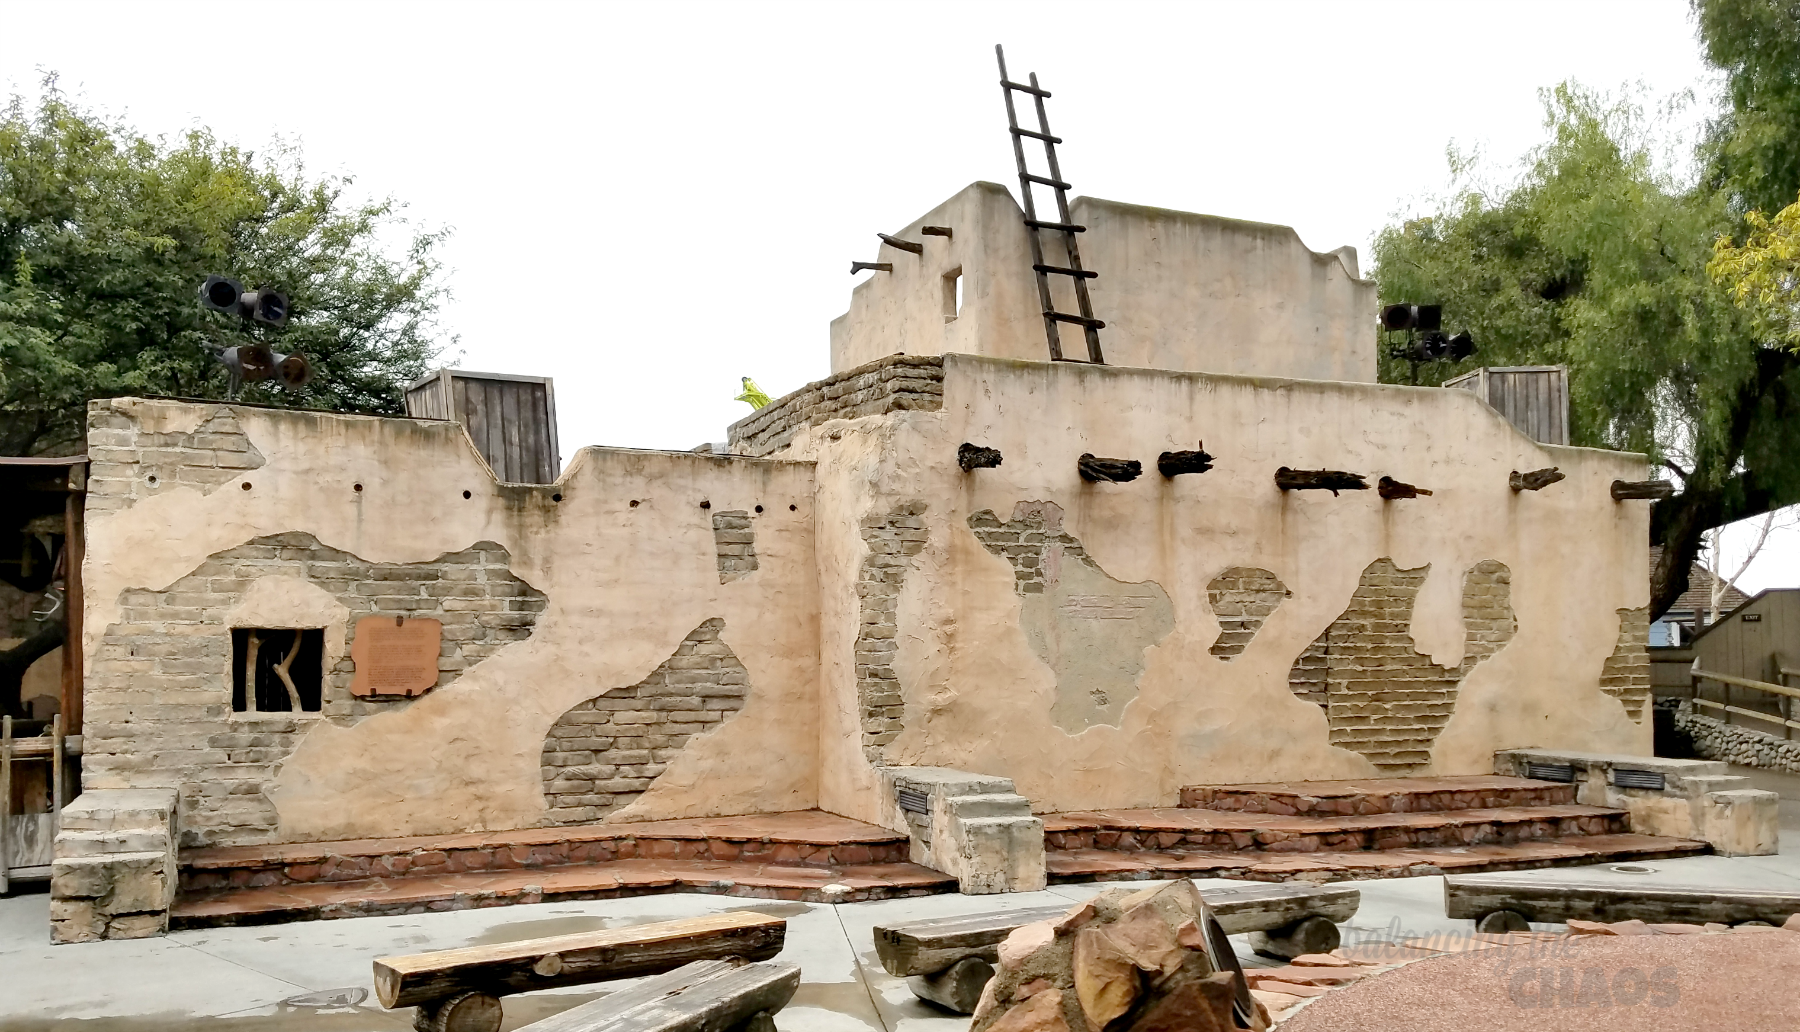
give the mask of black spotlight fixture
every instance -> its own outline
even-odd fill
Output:
[[[274,379],[288,389],[298,389],[311,380],[312,368],[303,355],[279,353],[266,343],[254,342],[229,347],[212,346],[216,357],[230,373],[229,398],[235,398],[243,383]],[[289,298],[284,292],[268,288],[245,291],[239,281],[220,275],[207,276],[199,291],[202,309],[236,314],[244,321],[246,330],[252,322],[275,330],[284,327],[290,316]]]
[[[1476,348],[1470,333],[1464,331],[1451,336],[1442,331],[1442,305],[1395,304],[1382,307],[1378,324],[1385,335],[1405,333],[1404,341],[1397,343],[1388,337],[1390,357],[1405,360],[1415,365],[1435,361],[1461,361],[1475,354]]]

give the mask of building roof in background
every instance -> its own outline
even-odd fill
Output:
[[[1670,608],[1669,613],[1699,614],[1711,607],[1712,574],[1701,564],[1697,562],[1691,566],[1689,587]],[[1723,615],[1749,600],[1749,596],[1734,586],[1727,586],[1721,600],[1719,612]],[[1662,550],[1660,546],[1652,546],[1650,550],[1650,568],[1654,568],[1658,561]]]

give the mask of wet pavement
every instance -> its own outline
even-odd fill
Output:
[[[1043,892],[997,896],[944,895],[837,905],[782,902],[693,894],[512,906],[401,917],[377,917],[182,931],[157,939],[49,946],[47,894],[28,892],[0,900],[0,1032],[374,1032],[410,1029],[412,1010],[385,1011],[372,999],[371,964],[377,957],[508,941],[736,910],[753,910],[788,918],[787,946],[779,958],[801,964],[804,983],[777,1019],[782,1032],[966,1032],[969,1022],[914,999],[903,980],[884,973],[874,952],[872,928],[878,924],[1079,901],[1117,884],[1155,885],[1154,882],[1057,885]],[[1650,874],[1612,873],[1607,865],[1522,872],[1545,880],[1605,878],[1627,884],[1684,883],[1800,891],[1800,823],[1784,811],[1782,856],[1734,858],[1706,857],[1652,861]],[[1361,910],[1341,929],[1346,944],[1398,941],[1439,932],[1467,935],[1471,922],[1444,918],[1442,878],[1416,877],[1353,883],[1363,892]],[[603,995],[594,986],[506,997],[506,1030]],[[1275,964],[1252,954],[1240,940],[1240,956],[1246,966]],[[1199,880],[1200,889],[1243,883]],[[609,992],[630,983],[605,983]]]

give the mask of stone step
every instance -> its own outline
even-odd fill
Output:
[[[60,813],[59,828],[65,831],[149,831],[172,828],[177,804],[177,793],[172,789],[109,789],[83,792],[67,804]]]
[[[1438,812],[1464,809],[1556,805],[1576,802],[1576,785],[1498,775],[1462,776],[1290,782],[1186,787],[1181,790],[1179,806],[1289,816],[1341,816],[1398,813]]]
[[[183,893],[224,889],[351,882],[375,878],[546,869],[627,859],[737,861],[759,864],[823,868],[847,865],[905,863],[908,859],[908,837],[887,829],[816,810],[773,814],[534,829],[519,831],[182,850],[180,861]]]
[[[1546,868],[1703,855],[1711,851],[1706,842],[1633,834],[1612,834],[1564,837],[1538,841],[1445,848],[1284,854],[1255,851],[1122,851],[1091,849],[1051,852],[1046,856],[1050,883],[1174,878],[1222,878],[1264,881],[1335,881]]]
[[[185,893],[171,909],[170,927],[179,928],[418,913],[565,900],[601,899],[675,892],[698,892],[755,898],[827,903],[853,902],[955,892],[958,885],[953,877],[910,863],[877,863],[816,867],[751,862],[638,858],[528,870],[489,871],[223,889],[204,893]]]
[[[1017,794],[992,793],[949,797],[944,803],[951,815],[962,820],[1002,817],[1021,817],[1028,818],[1032,816],[1029,800]]]
[[[54,840],[55,855],[60,858],[96,857],[113,854],[147,852],[168,853],[170,849],[170,831],[165,828],[152,829],[108,831],[74,830],[59,831]]]
[[[1573,804],[1327,817],[1285,816],[1188,808],[1129,809],[1051,814],[1043,817],[1047,850],[1099,849],[1125,852],[1140,850],[1253,850],[1276,853],[1309,853],[1500,844],[1581,835],[1629,833],[1629,816],[1625,810]]]

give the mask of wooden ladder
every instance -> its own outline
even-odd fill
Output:
[[[1106,324],[1094,317],[1086,281],[1097,277],[1097,273],[1082,269],[1075,236],[1087,227],[1072,223],[1067,192],[1072,186],[1062,179],[1054,146],[1064,141],[1050,134],[1044,101],[1052,95],[1039,87],[1035,73],[1029,74],[1029,85],[1013,82],[1008,79],[1002,46],[996,45],[1000,77],[1021,188],[1021,197],[1050,353],[1051,361],[1082,361],[1063,357],[1058,323],[1072,323],[1083,327],[1090,363],[1104,364],[1098,332]],[[1049,284],[1051,274],[1072,277],[1080,315],[1055,311]],[[1049,187],[1055,192],[1059,222],[1042,221],[1038,218],[1032,192],[1033,184]],[[1061,232],[1069,265],[1065,267],[1046,264],[1040,234],[1044,231]],[[1027,137],[1043,142],[1049,173],[1049,177],[1034,175],[1027,166],[1023,141]],[[1035,131],[1019,127],[1013,96],[1014,91],[1033,97],[1039,128]]]

